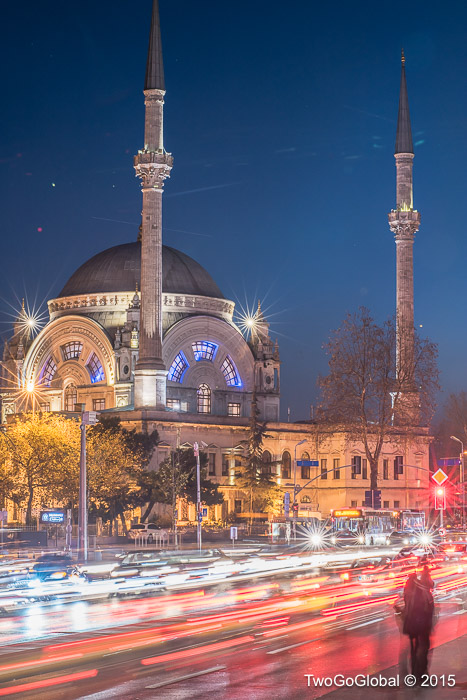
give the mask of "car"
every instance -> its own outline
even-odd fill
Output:
[[[439,545],[438,550],[441,556],[450,559],[459,559],[467,556],[467,540],[462,541],[457,540],[453,541],[446,541]]]
[[[149,544],[150,544],[157,540],[168,540],[168,530],[160,528],[160,527],[153,523],[140,523],[132,526],[127,535],[132,539],[141,538],[145,540]]]
[[[391,546],[398,545],[412,545],[418,543],[418,537],[415,532],[399,531],[393,531],[388,535],[387,540],[387,545]]]
[[[329,540],[331,544],[343,547],[348,546],[357,546],[365,543],[365,539],[363,533],[356,533],[349,530],[341,530],[332,533]]]

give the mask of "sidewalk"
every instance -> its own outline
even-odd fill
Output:
[[[429,674],[437,677],[437,685],[425,688],[407,688],[404,684],[404,673],[396,666],[385,669],[378,674],[371,674],[371,677],[378,677],[393,678],[399,674],[400,678],[400,687],[386,687],[344,688],[338,689],[326,695],[325,699],[342,700],[346,699],[359,700],[368,700],[372,695],[375,700],[391,700],[395,697],[399,700],[467,700],[467,666],[465,662],[467,655],[467,634],[454,640],[440,645],[432,649],[429,667]],[[447,686],[449,674],[454,674],[456,682],[454,687]],[[443,674],[445,679],[443,684]]]

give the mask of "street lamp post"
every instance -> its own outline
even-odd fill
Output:
[[[87,490],[87,473],[86,450],[86,425],[94,425],[97,421],[97,412],[81,410],[81,420],[80,429],[81,433],[80,448],[80,470],[79,493],[78,530],[78,556],[81,561],[87,562],[88,554],[88,513]],[[84,410],[84,403],[80,406]]]
[[[462,509],[461,512],[461,524],[464,528],[465,520],[465,488],[464,481],[465,477],[464,462],[464,446],[463,441],[455,436],[450,436],[450,440],[451,439],[461,444],[460,463],[460,476],[461,498]]]
[[[201,550],[202,544],[202,520],[201,501],[200,478],[200,458],[199,451],[200,447],[197,441],[193,445],[194,452],[196,459],[197,494],[197,541],[198,549]],[[207,447],[207,443],[201,442],[201,447]]]
[[[297,447],[305,443],[307,439],[303,439],[295,445],[294,452],[294,483],[293,506],[293,525],[294,539],[296,539],[296,498],[297,494],[296,483],[297,456],[296,451],[297,451]]]

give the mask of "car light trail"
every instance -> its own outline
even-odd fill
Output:
[[[255,641],[254,636],[245,636],[238,638],[194,648],[195,649],[187,649],[141,660],[141,665],[152,665],[177,660],[215,651],[219,651],[225,649]]]
[[[81,680],[95,677],[98,673],[98,669],[94,669],[86,671],[61,676],[23,684],[0,689],[0,696],[4,697],[5,696],[33,690],[75,682]]]

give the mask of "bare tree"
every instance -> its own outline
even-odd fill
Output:
[[[319,378],[318,382],[321,392],[320,418],[346,433],[349,439],[362,443],[370,466],[371,489],[377,489],[378,461],[385,441],[390,437],[392,441],[405,436],[412,437],[420,433],[420,426],[428,425],[433,415],[435,404],[435,396],[438,389],[437,349],[436,345],[415,335],[413,367],[397,367],[397,346],[396,325],[393,319],[389,319],[381,326],[377,325],[366,308],[362,307],[357,313],[347,315],[340,328],[333,332],[329,341],[324,347],[329,357],[329,375]]]

